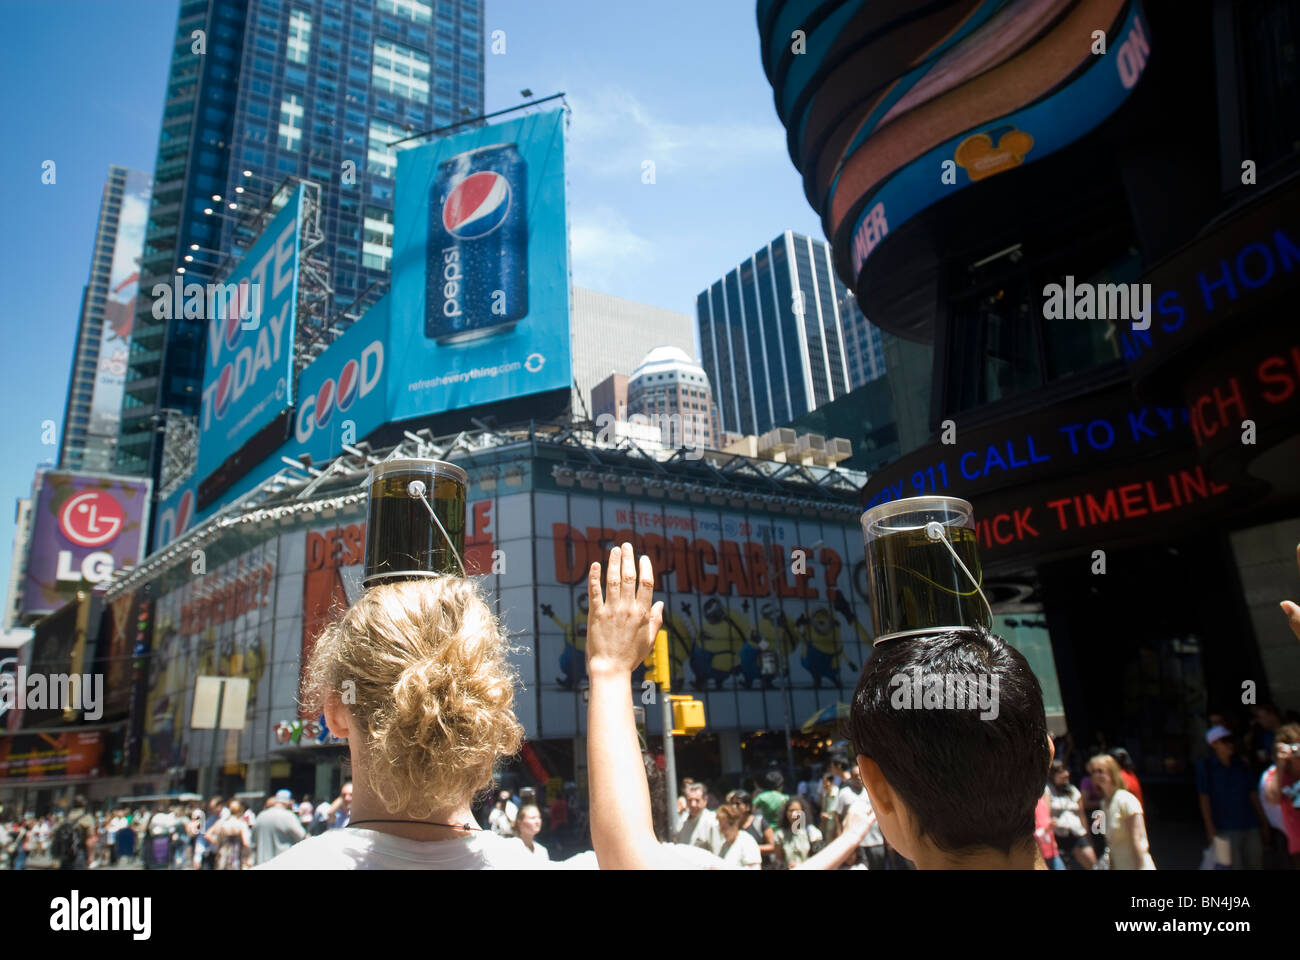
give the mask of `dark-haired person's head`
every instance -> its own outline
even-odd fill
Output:
[[[1117,747],[1110,750],[1110,754],[1118,763],[1122,771],[1135,772],[1136,766],[1129,752],[1124,747]]]
[[[959,630],[887,641],[876,648],[862,672],[851,707],[849,729],[861,774],[886,841],[920,868],[1032,868],[1038,859],[1034,835],[1034,813],[1053,758],[1040,685],[1023,655],[998,636],[983,631]]]
[[[780,792],[784,790],[784,777],[778,770],[769,770],[764,777],[764,782],[767,789]]]

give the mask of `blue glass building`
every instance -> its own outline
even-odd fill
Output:
[[[483,113],[483,0],[181,0],[161,128],[117,453],[118,471],[158,477],[163,439],[156,426],[167,409],[198,414],[204,356],[203,320],[155,320],[151,292],[155,283],[170,283],[178,271],[186,282],[216,282],[218,266],[252,239],[239,217],[261,206],[288,176],[307,178],[322,184],[321,225],[326,241],[314,254],[329,263],[334,313],[343,311],[375,283],[386,284],[392,246],[395,139]]]
[[[860,313],[853,297],[833,272],[828,244],[787,230],[696,297],[702,362],[711,382],[720,417],[719,430],[734,434],[761,434],[833,400],[885,372],[880,332]]]

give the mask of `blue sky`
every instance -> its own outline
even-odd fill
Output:
[[[517,104],[522,87],[540,96],[565,90],[572,112],[569,146],[570,229],[574,284],[692,314],[696,293],[785,228],[821,237],[820,224],[803,195],[760,63],[753,0],[671,0],[650,4],[608,0],[486,0],[485,36],[505,30],[506,52],[485,55],[487,111]],[[0,381],[0,434],[6,454],[0,462],[0,589],[8,583],[15,498],[28,494],[35,467],[57,458],[57,446],[42,445],[41,422],[52,419],[60,430],[82,290],[87,277],[101,190],[110,163],[152,172],[177,0],[5,0],[6,30],[0,40],[0,89],[5,90],[7,148],[0,152],[0,196],[8,228],[0,233],[0,258],[12,304],[6,314],[7,375]],[[56,162],[56,183],[41,184],[44,160]],[[655,184],[642,183],[643,164],[654,163]]]

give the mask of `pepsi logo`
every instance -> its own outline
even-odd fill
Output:
[[[295,418],[295,437],[300,444],[306,444],[313,436],[317,428],[323,428],[330,424],[335,410],[341,413],[348,411],[358,399],[367,396],[379,382],[383,371],[384,355],[382,341],[374,340],[360,351],[358,356],[348,358],[343,364],[336,376],[327,376],[314,393],[306,390]],[[358,437],[370,427],[361,427]]]
[[[157,547],[163,547],[181,535],[188,528],[192,515],[194,500],[194,490],[190,488],[184,491],[174,507],[170,507],[159,514],[158,526]]]
[[[315,417],[317,427],[323,427],[327,425],[332,413],[334,404],[335,382],[332,378],[327,378],[321,386],[316,396],[315,405]]]
[[[230,406],[233,393],[234,379],[233,364],[227,363],[220,373],[213,396],[213,412],[218,420],[223,419]]]
[[[340,372],[336,388],[335,404],[340,412],[345,411],[350,407],[357,396],[360,384],[360,365],[354,357],[348,361]]]
[[[481,171],[472,174],[455,184],[444,201],[442,213],[443,226],[447,233],[459,239],[473,239],[485,236],[499,227],[505,220],[509,212],[511,201],[511,189],[509,181],[501,174],[491,171]]]
[[[105,545],[117,536],[125,524],[126,516],[123,507],[110,493],[98,490],[91,490],[70,498],[64,505],[59,514],[59,530],[67,540],[81,547],[91,548]]]

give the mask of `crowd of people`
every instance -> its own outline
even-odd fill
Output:
[[[227,869],[464,869],[545,867],[807,869],[1065,869],[1156,869],[1148,838],[1143,787],[1126,750],[1089,750],[1086,765],[1068,738],[1049,737],[1040,684],[1021,652],[984,629],[953,629],[878,645],[862,670],[848,713],[848,752],[804,777],[790,794],[780,769],[767,770],[751,790],[732,790],[719,799],[704,783],[685,782],[676,808],[669,810],[661,771],[639,746],[630,678],[647,656],[664,617],[650,561],[626,544],[611,551],[603,585],[599,562],[589,570],[587,763],[589,782],[585,816],[572,788],[550,806],[550,835],[535,793],[500,791],[489,809],[480,804],[502,761],[519,753],[524,730],[512,710],[516,678],[505,633],[473,581],[452,577],[372,586],[321,634],[307,666],[309,703],[347,744],[353,779],[330,804],[277,791],[255,816],[236,798],[188,808],[167,800],[151,811],[91,813],[81,797],[62,815],[0,827],[0,850],[29,858],[34,851],[66,867],[90,866],[137,855],[145,865]],[[1250,731],[1239,739],[1228,716],[1212,716],[1196,778],[1210,865],[1247,869],[1283,852],[1300,867],[1300,726],[1261,706]],[[973,709],[902,709],[895,690],[899,676],[943,676],[963,682],[990,678],[1000,703],[991,718]],[[585,841],[589,833],[592,850],[558,859],[546,836]],[[1300,608],[1283,607],[1299,639]]]

